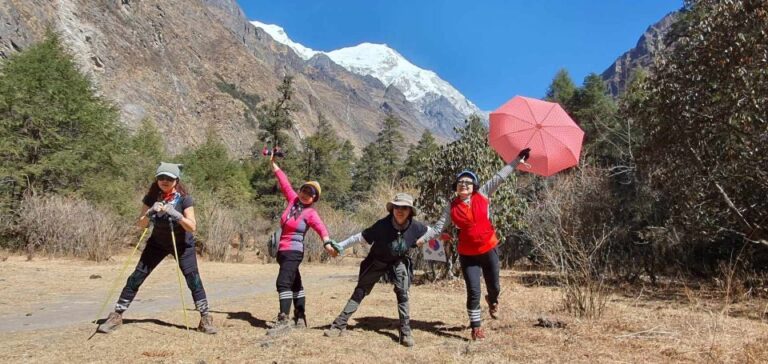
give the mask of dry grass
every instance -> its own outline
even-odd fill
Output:
[[[79,257],[97,261],[108,259],[111,255],[118,251],[120,247],[128,242],[127,237],[133,229],[130,224],[122,220],[117,215],[96,207],[84,200],[53,195],[40,197],[26,197],[19,211],[19,216],[17,228],[25,240],[27,254],[30,259],[36,254],[58,257],[69,256]]]
[[[5,362],[275,362],[279,363],[338,362],[578,362],[768,362],[768,327],[759,319],[722,314],[718,307],[719,299],[710,299],[705,292],[692,291],[700,305],[690,305],[683,291],[670,286],[656,291],[647,288],[628,288],[626,295],[612,295],[601,319],[589,320],[577,319],[566,314],[561,302],[562,292],[542,273],[502,271],[502,316],[500,320],[485,320],[489,338],[484,342],[469,342],[464,304],[465,294],[462,280],[455,280],[415,286],[411,290],[412,323],[417,346],[411,349],[399,346],[394,339],[397,333],[396,302],[391,286],[378,284],[353,318],[350,334],[338,339],[324,338],[322,332],[338,313],[352,291],[354,280],[349,278],[331,281],[321,278],[327,276],[353,277],[357,271],[357,264],[303,265],[302,275],[316,280],[306,284],[310,329],[272,340],[264,335],[267,322],[274,318],[278,306],[274,289],[262,292],[247,290],[240,296],[217,297],[209,293],[220,334],[211,337],[179,328],[183,322],[177,308],[146,313],[129,310],[125,319],[133,319],[113,334],[96,336],[87,341],[95,325],[84,322],[43,330],[0,333],[0,361]],[[0,321],[27,312],[40,312],[38,306],[51,307],[63,297],[88,296],[101,298],[119,265],[118,261],[106,264],[69,260],[39,260],[27,262],[21,257],[11,257],[0,265]],[[220,285],[273,283],[277,268],[274,264],[232,264],[201,261],[200,266],[206,288],[214,293]],[[175,298],[176,290],[170,260],[163,263],[142,288],[138,298],[149,301],[164,295]],[[568,323],[565,329],[533,327],[540,316]],[[731,312],[739,308],[760,311],[766,302],[732,303]],[[94,272],[102,275],[104,279],[88,279]]]

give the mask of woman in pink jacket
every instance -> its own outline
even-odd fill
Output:
[[[314,207],[314,203],[319,199],[321,191],[318,181],[307,181],[300,188],[298,193],[293,189],[286,175],[275,162],[273,154],[271,159],[272,167],[281,190],[287,202],[287,206],[280,218],[280,223],[282,230],[278,247],[277,260],[280,267],[276,283],[279,299],[280,310],[275,325],[267,331],[267,335],[276,335],[290,330],[292,326],[301,327],[306,327],[305,304],[305,298],[299,266],[303,259],[304,253],[304,238],[309,228],[314,229],[324,242],[325,249],[331,252],[335,243],[330,238],[326,227]],[[292,302],[294,306],[293,325],[289,321],[288,316]]]

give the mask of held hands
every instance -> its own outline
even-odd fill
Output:
[[[340,246],[336,241],[332,239],[329,239],[324,242],[324,248],[327,253],[331,256],[336,258],[339,254],[343,252],[343,250]]]

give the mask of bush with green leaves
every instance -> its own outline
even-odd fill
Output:
[[[718,261],[741,249],[743,243],[750,245],[747,253],[764,256],[768,242],[768,160],[768,76],[768,11],[765,1],[748,0],[730,1],[703,0],[686,2],[686,9],[670,34],[671,51],[662,55],[643,87],[641,95],[626,109],[626,115],[634,120],[643,137],[637,153],[638,167],[646,181],[656,190],[669,209],[670,219],[664,227],[667,231],[681,234],[687,247],[685,263],[688,268],[702,273],[714,269]],[[752,269],[765,269],[765,259],[752,260]]]

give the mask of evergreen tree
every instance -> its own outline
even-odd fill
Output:
[[[185,183],[198,190],[209,192],[216,198],[227,206],[237,206],[250,200],[251,194],[248,184],[248,178],[245,174],[244,170],[237,161],[230,159],[226,147],[215,133],[210,132],[205,143],[179,156],[178,160],[185,165],[183,169]]]
[[[559,103],[564,109],[569,110],[574,97],[576,93],[577,88],[566,69],[560,69],[556,74],[546,93],[546,100]]]
[[[365,147],[362,152],[362,156],[355,169],[353,186],[352,189],[359,193],[364,193],[370,191],[373,186],[378,183],[392,183],[396,177],[399,165],[401,161],[404,147],[403,144],[404,139],[399,129],[401,121],[393,115],[388,115],[384,121],[382,129],[378,134],[376,140]]]
[[[0,77],[0,190],[5,207],[13,207],[25,193],[66,192],[80,194],[97,203],[104,203],[124,213],[130,196],[125,190],[131,190],[126,177],[131,165],[129,145],[121,142],[129,138],[127,132],[119,123],[119,113],[113,105],[96,94],[88,78],[79,72],[72,58],[64,49],[58,36],[50,31],[44,40],[3,62]]]
[[[292,100],[294,92],[293,87],[293,76],[285,76],[281,84],[277,87],[278,97],[275,101],[270,102],[260,105],[257,111],[257,118],[259,126],[262,130],[259,134],[259,140],[270,146],[278,145],[289,150],[290,136],[284,131],[292,129],[293,125],[292,113],[298,110],[298,106]],[[260,148],[257,144],[255,147]]]
[[[138,129],[131,139],[131,149],[135,151],[135,174],[134,182],[139,190],[144,189],[154,180],[154,173],[156,168],[160,162],[165,160],[167,155],[161,135],[154,122],[150,119],[143,119]]]
[[[277,162],[281,169],[292,179],[293,183],[299,183],[296,179],[302,177],[301,168],[301,156],[287,131],[293,129],[292,113],[298,110],[298,106],[293,101],[293,77],[285,76],[282,82],[277,88],[278,96],[276,100],[262,104],[258,107],[257,117],[261,131],[258,137],[258,141],[252,146],[252,154],[259,159],[255,164],[250,180],[251,186],[261,212],[273,218],[279,214],[284,201],[278,189],[268,158],[262,157],[261,152],[263,147],[269,147],[280,146],[285,156],[277,158]]]
[[[571,102],[570,111],[573,116],[585,133],[584,156],[593,158],[606,164],[615,159],[619,152],[619,147],[616,143],[617,119],[616,115],[617,109],[615,103],[608,93],[607,87],[601,77],[595,73],[591,73],[585,78],[583,86],[578,89]]]
[[[403,179],[415,180],[419,174],[423,172],[431,156],[435,155],[439,149],[439,147],[436,143],[434,138],[430,131],[425,130],[417,144],[413,145],[407,152],[407,156],[400,174]]]
[[[316,133],[304,140],[305,146],[302,159],[303,175],[305,180],[317,180],[322,186],[324,199],[334,202],[345,200],[351,184],[351,163],[354,159],[351,143],[345,140],[341,140],[326,118],[321,113],[318,117],[318,127]]]

